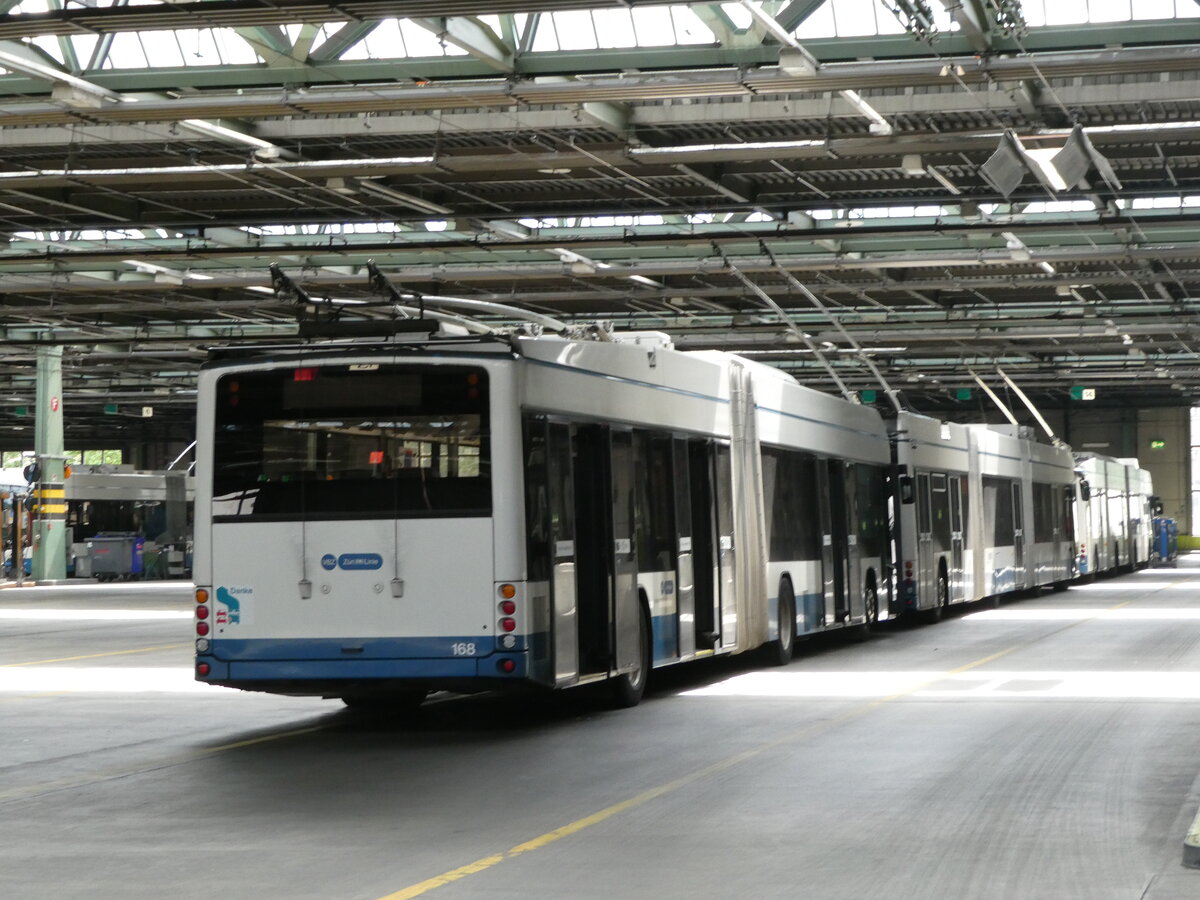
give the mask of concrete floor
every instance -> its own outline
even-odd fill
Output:
[[[1178,900],[1200,898],[1200,871],[1181,868],[1182,842],[1200,801],[1200,555],[1173,569],[1151,570],[989,610],[968,609],[933,627],[884,629],[865,645],[832,639],[808,642],[790,667],[768,670],[730,659],[658,672],[641,707],[614,713],[572,693],[534,700],[479,697],[431,703],[409,724],[361,718],[331,701],[240,694],[191,682],[190,586],[162,584],[0,590],[0,898],[30,898],[446,898],[917,898]]]

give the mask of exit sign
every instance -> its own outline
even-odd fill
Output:
[[[1156,440],[1151,440],[1149,445],[1151,450],[1160,450],[1165,449],[1166,444],[1167,443],[1163,440],[1154,439]]]
[[[1090,388],[1079,386],[1073,386],[1070,390],[1070,394],[1073,399],[1087,401],[1095,400],[1096,396],[1096,392],[1094,388]]]

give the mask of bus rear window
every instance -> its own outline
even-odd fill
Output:
[[[217,382],[214,398],[213,517],[219,519],[381,518],[491,514],[491,488],[488,449],[488,397],[486,371],[471,367],[408,367],[343,363],[225,374]]]

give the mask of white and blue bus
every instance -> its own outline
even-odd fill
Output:
[[[863,634],[881,614],[888,576],[886,475],[891,451],[883,421],[874,410],[802,387],[777,370],[724,353],[675,351],[664,334],[642,333],[597,340],[510,336],[398,336],[376,343],[313,343],[286,349],[217,353],[200,375],[196,480],[196,674],[200,681],[250,690],[342,698],[350,707],[418,704],[433,689],[472,690],[536,685],[552,689],[605,681],[618,705],[637,703],[651,667],[759,648],[770,663],[787,662],[796,636],[843,627]]]
[[[1118,459],[1094,453],[1080,453],[1075,456],[1078,485],[1076,506],[1078,571],[1081,576],[1090,576],[1143,567],[1150,563],[1152,552],[1153,511],[1151,507],[1153,488],[1150,473],[1140,467],[1137,459]]]
[[[1074,461],[1069,448],[1038,443],[1027,430],[1008,426],[961,425],[903,412],[889,420],[897,478],[893,498],[893,535],[899,611],[936,621],[951,604],[977,601],[1048,586],[1065,586],[1074,576],[1074,504],[1076,495]]]

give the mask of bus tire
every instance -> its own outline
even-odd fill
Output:
[[[874,581],[869,581],[864,593],[864,622],[853,631],[854,638],[860,641],[864,641],[870,638],[873,628],[877,625],[879,616],[879,606],[878,593]]]
[[[413,689],[380,693],[343,695],[341,699],[344,705],[353,712],[376,716],[391,715],[402,715],[414,712],[420,707],[428,694],[426,690]]]
[[[941,620],[949,603],[949,596],[948,579],[944,568],[939,568],[936,585],[936,597],[935,604],[932,608],[923,611],[923,618],[926,624],[935,624]]]
[[[647,607],[641,603],[639,636],[640,664],[634,671],[623,673],[610,679],[608,683],[612,703],[615,708],[629,708],[638,705],[643,696],[653,662],[652,653],[652,625]]]
[[[763,648],[764,663],[771,666],[785,666],[792,660],[795,644],[795,606],[794,595],[789,578],[784,578],[780,584],[778,603],[778,633],[776,639],[765,644]]]

